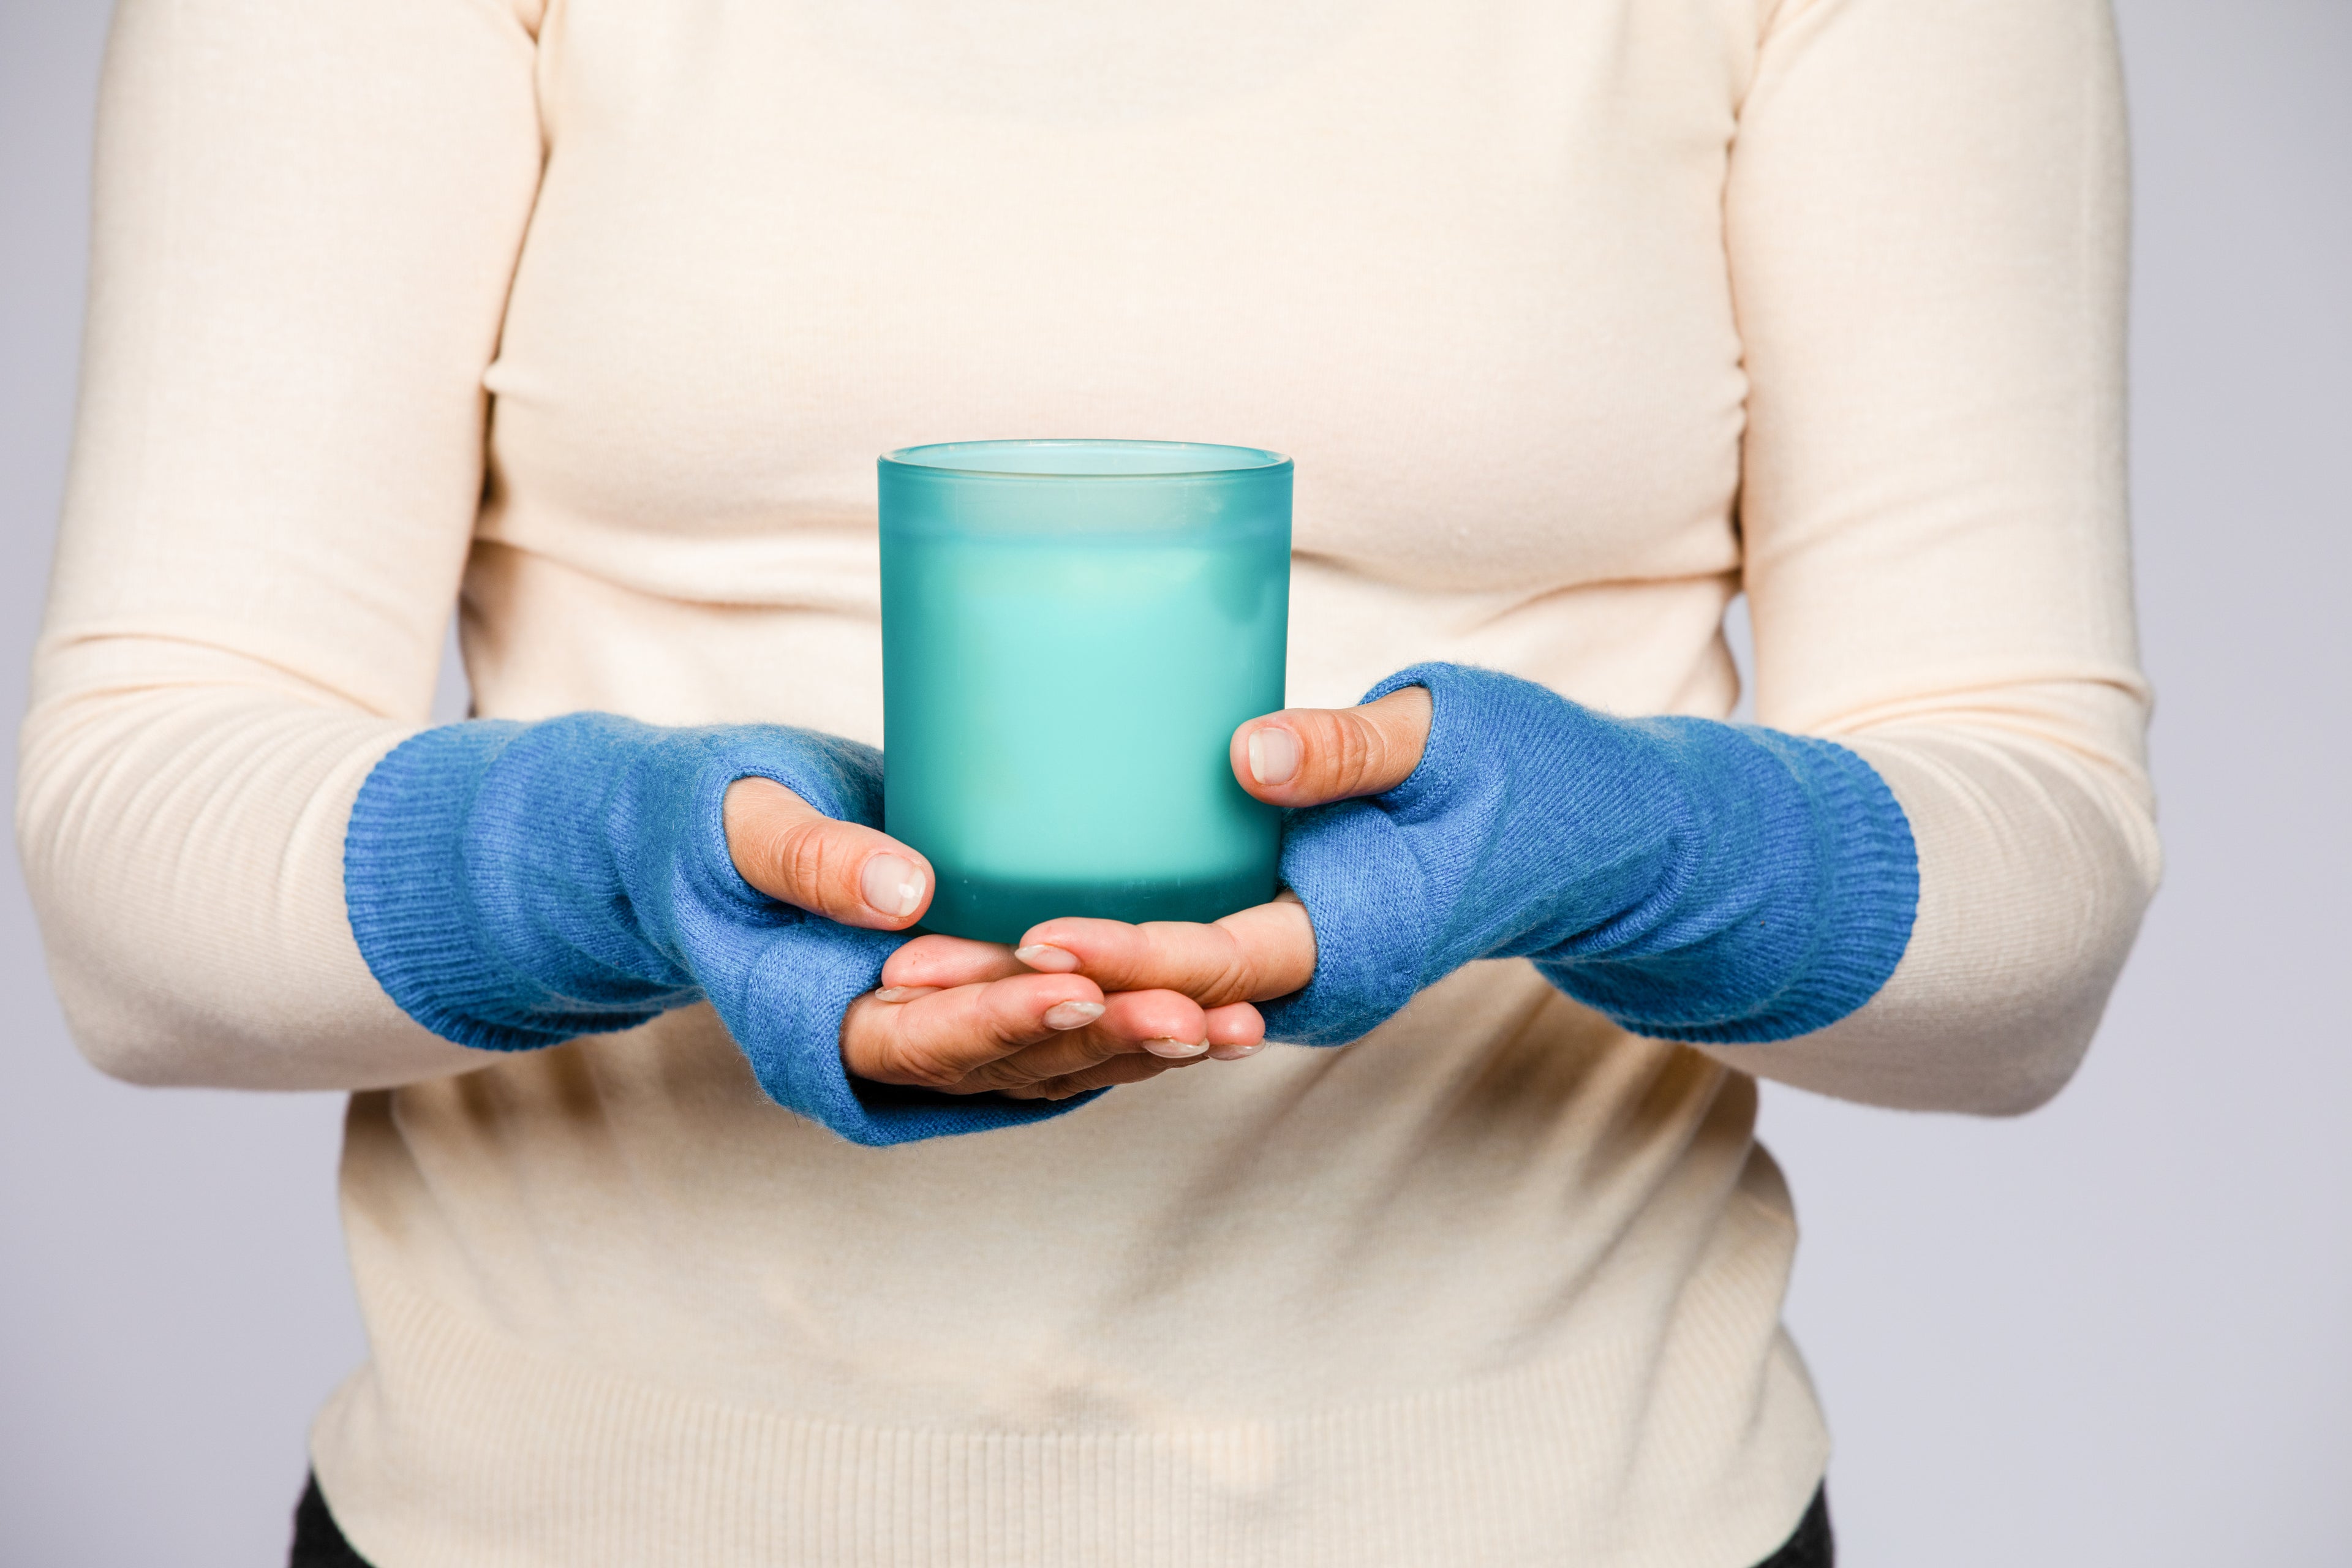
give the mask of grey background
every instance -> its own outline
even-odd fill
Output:
[[[2054,1106],[2013,1123],[1893,1115],[1768,1089],[1765,1133],[1793,1178],[1806,1232],[1790,1315],[1824,1393],[1839,1440],[1832,1483],[1849,1565],[2343,1564],[2352,1553],[2352,1030],[2345,1022],[2347,848],[2344,680],[2352,670],[2347,466],[2352,433],[2352,2],[2334,0],[2120,0],[2138,163],[2134,474],[2146,655],[2160,697],[2155,743],[2170,873],[2086,1068]],[[279,1563],[310,1410],[363,1353],[332,1212],[340,1100],[125,1089],[83,1067],[62,1034],[12,858],[0,889],[0,1565],[174,1563],[189,1568]],[[81,287],[89,117],[106,12],[95,0],[0,0],[0,675],[8,766],[68,446]]]

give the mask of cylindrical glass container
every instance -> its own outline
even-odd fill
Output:
[[[1279,814],[1241,790],[1228,764],[1228,740],[1239,723],[1284,705],[1293,464],[1276,453],[1242,447],[1153,440],[967,441],[905,448],[878,460],[885,698],[886,831],[929,857],[940,880],[923,928],[982,940],[1015,941],[1033,923],[1061,916],[1205,921],[1273,897]]]

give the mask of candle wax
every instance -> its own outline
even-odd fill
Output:
[[[929,858],[940,881],[925,928],[1008,942],[1038,921],[1066,915],[1207,921],[1271,897],[1279,813],[1242,791],[1228,763],[1230,735],[1242,721],[1282,707],[1288,564],[1286,537],[1187,542],[1179,531],[1142,534],[930,539],[885,553],[887,830]]]

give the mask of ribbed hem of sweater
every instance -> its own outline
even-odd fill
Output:
[[[369,1317],[376,1360],[340,1389],[313,1430],[313,1463],[338,1521],[374,1568],[728,1568],[753,1564],[873,1564],[875,1568],[1319,1565],[1346,1568],[1574,1563],[1584,1568],[1749,1568],[1789,1536],[1822,1477],[1828,1444],[1801,1362],[1783,1336],[1757,1344],[1748,1313],[1687,1301],[1672,1363],[1676,1414],[1626,1454],[1622,1439],[1658,1389],[1654,1347],[1628,1342],[1453,1387],[1288,1418],[1153,1430],[950,1430],[856,1425],[717,1401],[531,1353],[418,1297],[375,1290]]]

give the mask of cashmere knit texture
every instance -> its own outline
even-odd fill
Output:
[[[1432,663],[1400,672],[1371,688],[1366,702],[1412,684],[1430,691],[1433,721],[1424,755],[1409,778],[1383,795],[1294,813],[1286,825],[1281,875],[1307,906],[1318,940],[1318,967],[1308,988],[1265,1009],[1271,1034],[1307,1045],[1334,1045],[1365,1036],[1427,986],[1476,958],[1528,957],[1560,989],[1633,1031],[1661,1038],[1730,1043],[1781,1040],[1826,1027],[1866,1003],[1897,966],[1912,926],[1917,890],[1915,848],[1901,807],[1866,763],[1835,744],[1698,719],[1612,720],[1507,674]]]
[[[311,1430],[318,1481],[354,1547],[381,1568],[749,1568],[775,1563],[1748,1568],[1789,1536],[1825,1470],[1829,1428],[1780,1315],[1798,1243],[1794,1203],[1754,1131],[1759,1078],[1880,1106],[2014,1114],[2056,1093],[2085,1050],[2158,873],[2123,493],[2126,152],[2115,43],[2103,0],[1317,0],[1019,7],[530,0],[119,0],[100,103],[89,323],[72,472],[20,752],[17,839],[60,1004],[90,1059],[132,1081],[349,1092],[340,1198],[368,1352]],[[1779,1041],[1682,1044],[1648,1033],[1653,953],[1552,965],[1597,1011],[1519,958],[1468,962],[1349,1046],[1199,1063],[1033,1124],[869,1148],[779,1107],[712,1000],[537,1051],[481,1051],[417,1024],[370,973],[343,900],[347,826],[371,770],[425,728],[454,607],[474,714],[524,725],[593,711],[672,730],[776,724],[874,745],[882,738],[874,456],[921,441],[1001,436],[1169,437],[1279,448],[1297,460],[1287,702],[1328,708],[1420,663],[1506,671],[1673,752],[1672,720],[1727,721],[1742,695],[1722,623],[1746,595],[1755,668],[1752,803],[1809,778],[1836,821],[1836,744],[1885,782],[1916,848],[1916,914],[1894,973],[1838,1022]],[[1764,945],[1727,1013],[1804,1016],[1765,975],[1792,961],[1843,997],[1863,984]],[[1089,716],[1074,711],[1038,742],[1087,766]],[[1467,902],[1527,866],[1466,864]]]
[[[731,863],[722,818],[727,786],[744,776],[772,778],[827,816],[878,826],[882,762],[870,747],[774,725],[668,731],[605,714],[579,714],[530,725],[482,720],[428,730],[396,747],[371,773],[353,806],[345,848],[346,897],[359,949],[387,994],[421,1024],[457,1044],[491,1050],[533,1049],[634,1026],[671,1009],[709,1000],[771,1099],[856,1142],[876,1145],[1032,1122],[1083,1104],[913,1094],[850,1082],[838,1054],[839,1022],[852,999],[877,984],[884,959],[907,938],[812,917],[750,888]]]

